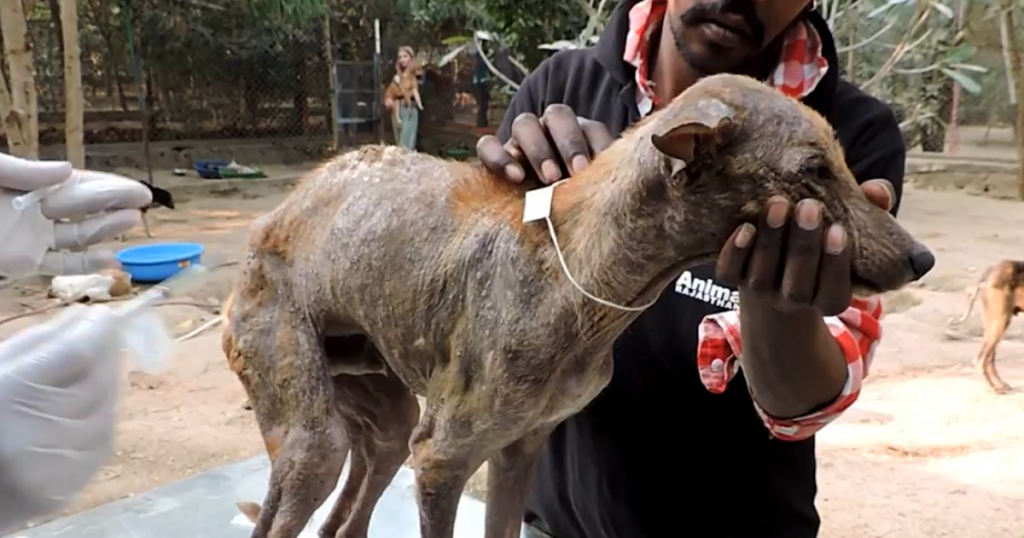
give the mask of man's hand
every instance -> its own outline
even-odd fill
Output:
[[[113,254],[107,251],[68,252],[73,249],[82,249],[125,233],[141,221],[140,209],[148,206],[153,199],[149,189],[139,181],[108,173],[74,170],[69,162],[33,161],[0,154],[0,276],[14,278],[39,274],[50,276],[66,274],[86,274],[115,264]],[[19,211],[13,207],[13,199],[26,193],[60,186],[37,203]]]
[[[90,306],[74,305],[53,319],[20,332],[0,343],[0,426],[6,434],[0,442],[0,491],[4,496],[0,506],[0,533],[63,507],[81,490],[112,453],[118,394],[118,328],[124,321],[103,305]]]
[[[779,198],[769,201],[763,218],[758,226],[744,224],[737,228],[719,255],[716,272],[719,279],[737,285],[751,297],[762,299],[784,313],[815,306],[824,316],[837,315],[849,307],[851,301],[850,254],[846,232],[841,225],[833,224],[823,231],[821,219],[821,205],[817,200],[804,199],[792,207],[789,201]],[[887,180],[871,180],[862,185],[865,195],[878,206],[889,211],[894,203],[893,188]]]
[[[570,176],[582,171],[593,157],[608,147],[614,140],[604,124],[577,116],[567,105],[557,104],[548,107],[540,118],[528,113],[521,114],[513,121],[511,139],[503,146],[495,136],[484,136],[477,143],[477,154],[486,167],[496,174],[516,183],[523,181],[527,176],[527,169],[547,185],[563,178],[566,170]]]

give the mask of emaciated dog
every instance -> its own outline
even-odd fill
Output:
[[[966,311],[958,318],[949,320],[949,326],[958,325],[967,319],[971,313],[977,298],[981,294],[984,332],[982,347],[974,361],[974,366],[982,372],[990,388],[999,394],[1008,393],[1011,387],[999,376],[995,363],[996,348],[1003,337],[1013,317],[1024,310],[1024,261],[1005,260],[984,271],[975,287],[970,291]]]
[[[922,276],[913,267],[932,255],[858,189],[828,122],[810,109],[749,77],[718,75],[704,78],[659,112],[633,127],[581,172],[553,190],[550,219],[575,286],[564,273],[544,220],[523,223],[524,196],[530,185],[505,182],[476,165],[447,161],[395,147],[367,146],[342,155],[309,176],[278,208],[253,223],[247,255],[229,307],[223,343],[228,362],[248,392],[272,464],[269,491],[261,506],[240,505],[256,524],[252,537],[294,538],[333,490],[348,454],[352,456],[349,476],[320,537],[365,537],[375,504],[411,450],[417,479],[421,535],[425,538],[451,538],[460,494],[475,469],[489,462],[485,538],[517,538],[537,453],[555,426],[587,405],[608,383],[612,374],[612,344],[642,309],[687,267],[713,261],[738,224],[757,221],[771,196],[820,199],[825,222],[843,224],[848,233],[858,296],[896,289]],[[575,285],[598,297],[635,310],[615,309],[587,298]],[[427,401],[421,418],[416,393]]]

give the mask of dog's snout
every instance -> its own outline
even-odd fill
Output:
[[[917,244],[910,255],[910,265],[914,275],[914,279],[917,280],[921,278],[931,271],[935,264],[935,256],[928,248],[922,245]]]

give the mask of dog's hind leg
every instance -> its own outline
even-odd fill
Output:
[[[341,375],[334,378],[336,401],[349,430],[352,441],[349,475],[341,493],[320,532],[321,538],[366,538],[373,510],[379,499],[409,455],[409,438],[419,419],[419,404],[414,395],[392,371],[384,374]]]
[[[982,347],[975,361],[975,365],[985,377],[987,383],[995,392],[1000,394],[1008,392],[1010,388],[1000,377],[995,365],[996,348],[1005,334],[1011,320],[1013,311],[1012,296],[1008,296],[1003,290],[993,290],[993,292],[983,297],[984,334]]]
[[[268,492],[256,519],[252,538],[296,538],[307,524],[314,511],[324,502],[336,485],[349,448],[347,433],[335,402],[323,346],[312,324],[298,311],[282,301],[266,280],[244,274],[229,315],[230,327],[225,330],[224,346],[230,365],[244,386],[253,408],[272,464]]]

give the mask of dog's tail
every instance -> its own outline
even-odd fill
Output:
[[[222,328],[221,343],[223,352],[230,368],[236,375],[241,373],[244,366],[241,354],[236,353],[235,347],[234,336],[231,330],[230,316],[234,298],[234,293],[231,293],[224,302],[219,317],[214,319],[219,320]]]
[[[988,272],[986,272],[972,290],[970,291],[967,306],[965,312],[958,318],[950,318],[947,325],[952,326],[959,325],[967,319],[973,311],[973,307],[976,301],[981,288],[986,285],[987,282]]]
[[[220,314],[222,318],[222,321],[226,326],[230,316],[230,312],[233,305],[234,296],[234,292],[231,292],[225,300],[221,308]]]

